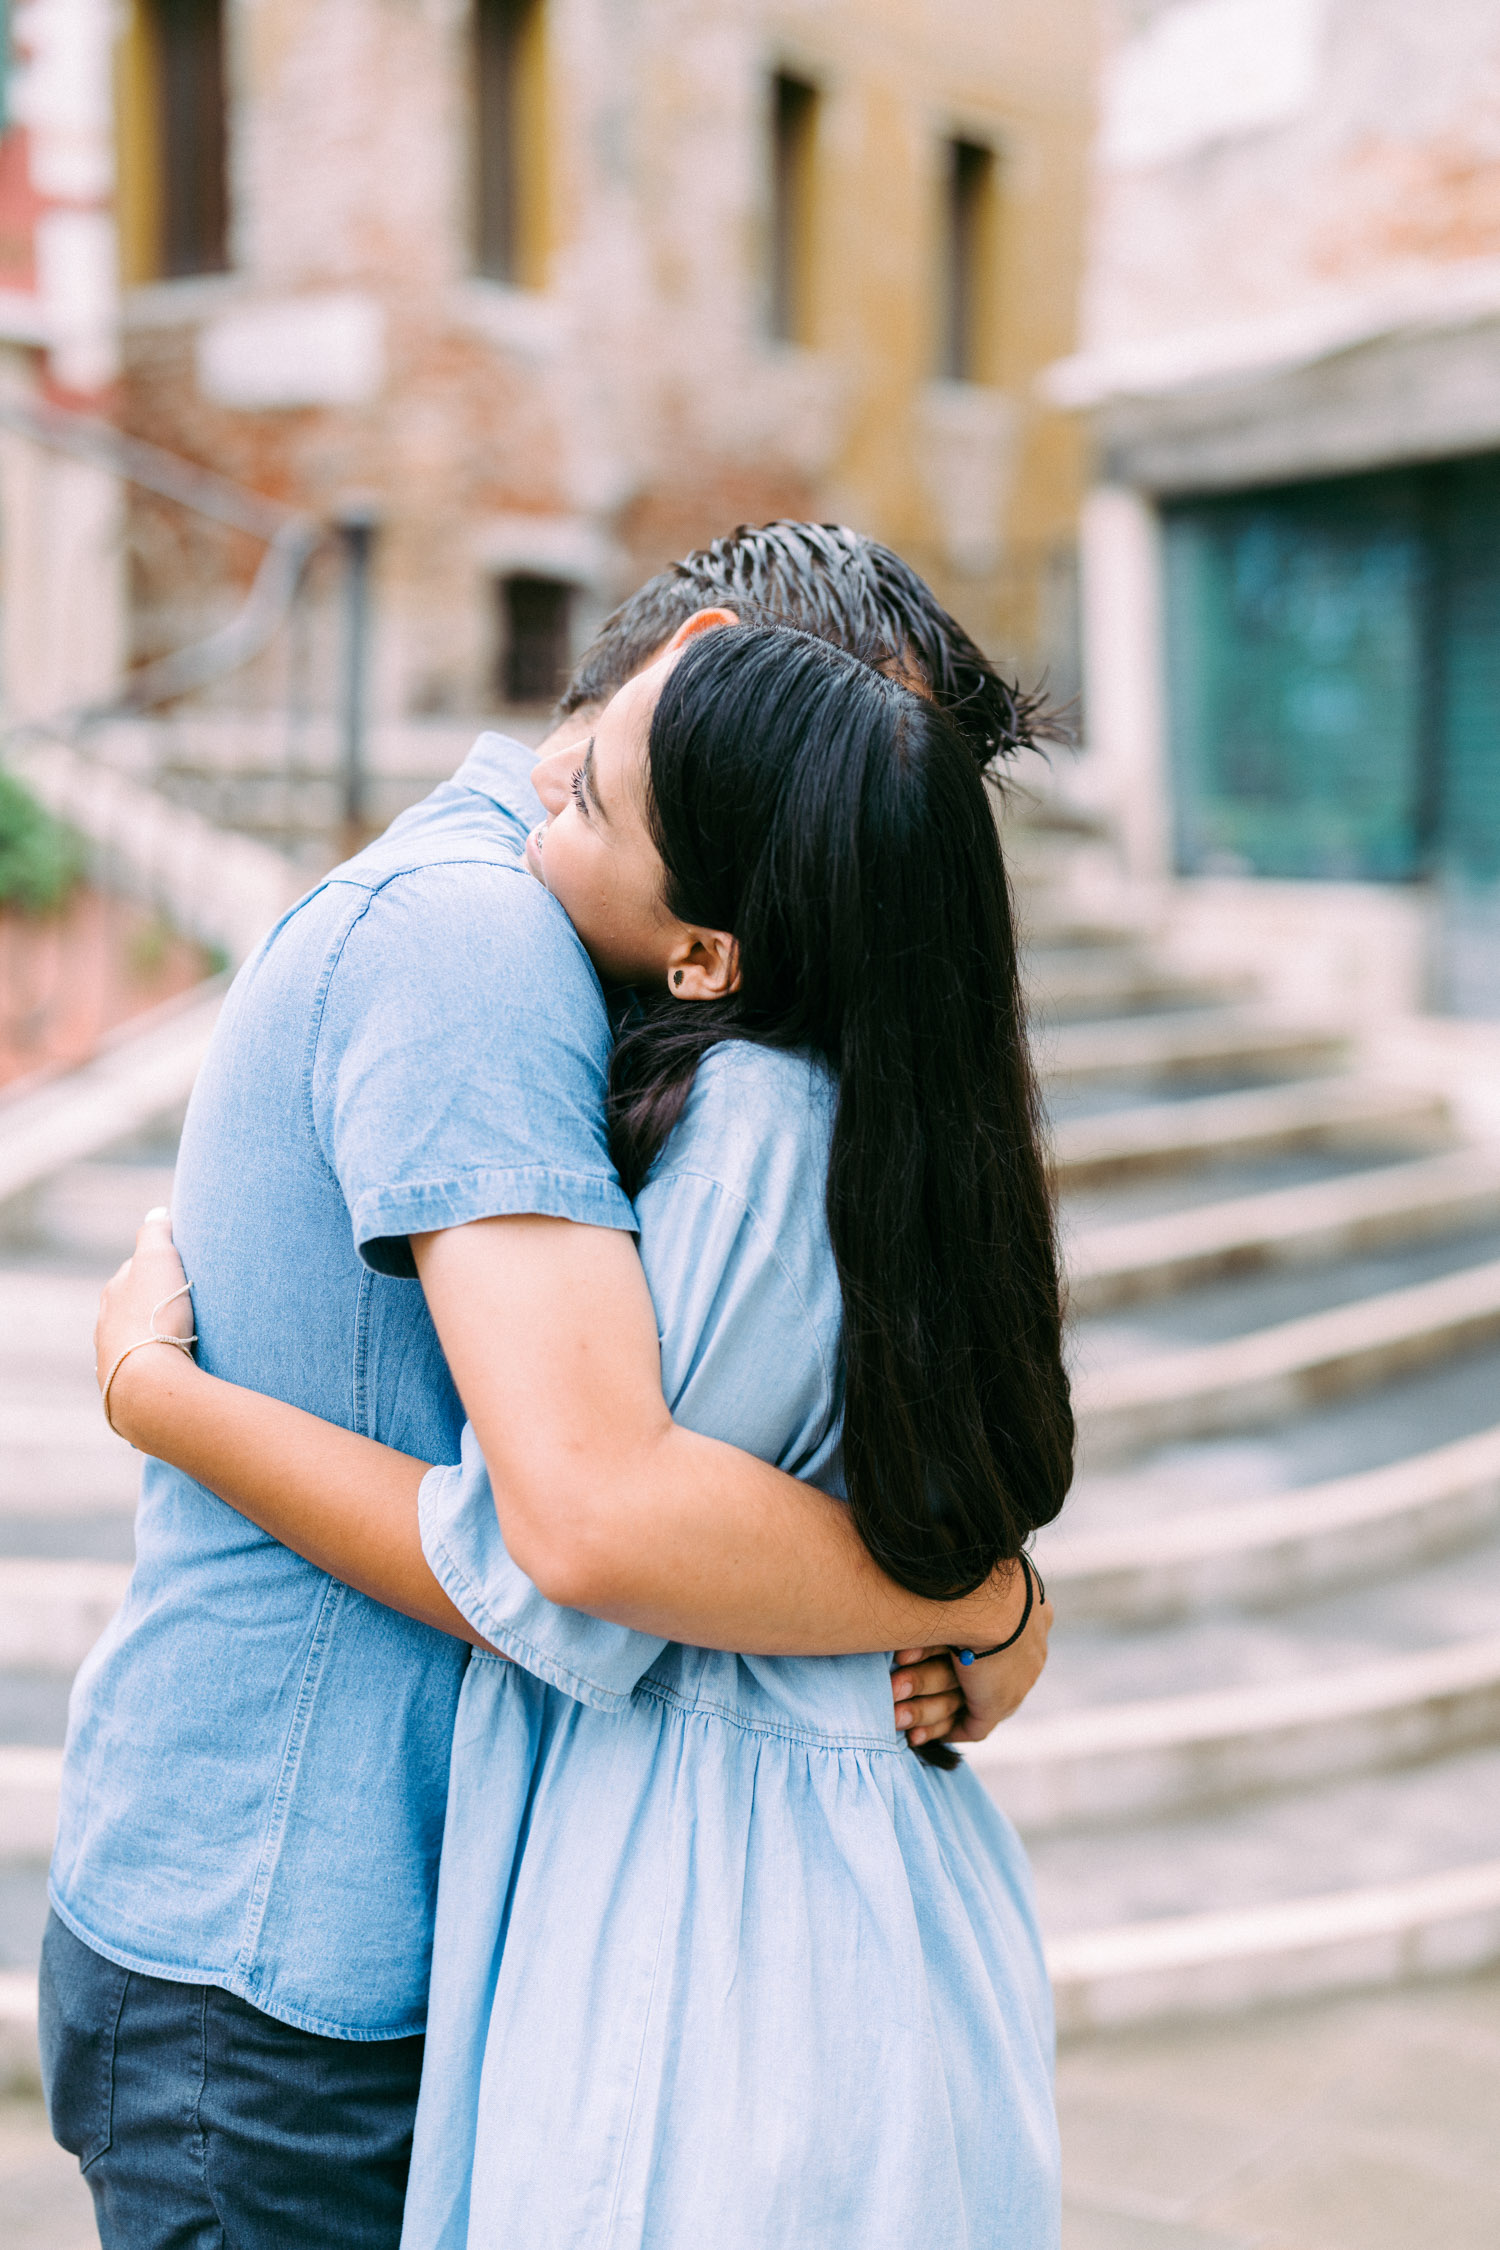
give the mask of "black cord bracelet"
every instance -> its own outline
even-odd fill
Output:
[[[966,1667],[976,1662],[1006,1651],[1015,1645],[1025,1633],[1037,1599],[1046,1600],[1045,1586],[1029,1557],[1023,1553],[1018,1558],[1026,1577],[1026,1599],[1019,1623],[1011,1635],[1000,1643],[984,1650],[958,1649],[954,1651],[960,1665]]]

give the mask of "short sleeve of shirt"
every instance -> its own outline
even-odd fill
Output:
[[[821,1206],[826,1175],[827,1105],[807,1070],[793,1060],[746,1049],[707,1062],[666,1156],[637,1200],[642,1254],[660,1328],[663,1390],[678,1422],[816,1481],[837,1485],[840,1299]],[[492,1645],[550,1684],[597,1708],[619,1708],[661,1652],[663,1641],[548,1603],[508,1557],[478,1443],[466,1428],[459,1465],[431,1470],[422,1485],[420,1519],[426,1557],[449,1597]]]
[[[454,1604],[490,1644],[552,1686],[595,1708],[620,1709],[667,1643],[547,1601],[510,1558],[498,1520],[491,1483],[472,1427],[464,1426],[459,1464],[431,1469],[422,1482],[419,1504],[420,1535],[429,1565]]]
[[[633,1230],[635,1218],[608,1156],[604,1109],[610,1026],[591,965],[564,914],[523,868],[479,856],[420,866],[390,875],[367,893],[327,971],[311,1072],[313,1126],[351,1213],[356,1248],[375,1271],[407,1277],[414,1270],[406,1237],[496,1215],[534,1213]]]
[[[547,816],[531,780],[536,760],[536,750],[512,738],[487,733],[481,736],[455,777],[456,783],[480,791],[510,821],[512,836],[517,845]]]

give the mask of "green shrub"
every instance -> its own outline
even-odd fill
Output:
[[[84,871],[84,849],[75,833],[53,817],[13,778],[0,772],[0,908],[13,907],[30,914],[43,914],[64,904]]]

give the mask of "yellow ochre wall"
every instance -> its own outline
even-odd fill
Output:
[[[845,364],[848,393],[846,429],[824,485],[846,512],[922,566],[987,643],[1033,661],[1047,656],[1049,588],[1071,551],[1084,466],[1076,423],[1037,400],[1035,377],[1074,344],[1094,88],[1093,8],[1081,0],[845,0],[845,5],[782,7],[767,15],[765,44],[823,89],[813,250],[818,349]],[[990,569],[964,568],[946,541],[924,429],[953,387],[933,384],[940,336],[944,145],[956,137],[994,147],[996,158],[989,247],[993,261],[981,302],[983,390],[1003,429],[996,553]]]

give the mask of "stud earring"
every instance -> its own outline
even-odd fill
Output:
[[[683,983],[685,972],[680,968],[674,972],[673,979],[673,983],[674,989],[680,989]]]

